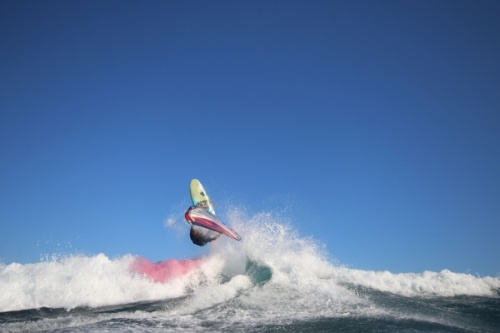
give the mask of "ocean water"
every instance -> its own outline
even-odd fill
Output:
[[[131,255],[111,259],[104,254],[90,256],[76,255],[30,264],[0,264],[0,332],[270,332],[500,332],[500,277],[480,277],[448,271],[395,274],[387,271],[371,271],[352,269],[333,263],[314,240],[300,236],[291,227],[268,214],[260,214],[248,219],[235,212],[230,219],[232,226],[243,235],[242,241],[238,242],[222,237],[210,246],[205,257],[193,259],[173,259],[157,263]]]

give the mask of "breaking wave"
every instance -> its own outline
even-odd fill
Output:
[[[387,271],[372,271],[353,269],[332,263],[322,246],[312,239],[302,237],[288,224],[269,213],[261,213],[248,218],[236,208],[228,214],[227,220],[242,236],[241,242],[222,237],[209,246],[209,252],[204,258],[188,259],[171,259],[156,263],[131,255],[111,259],[104,254],[89,256],[78,255],[30,264],[0,264],[0,313],[33,309],[65,309],[69,311],[107,307],[148,302],[164,302],[153,310],[130,311],[119,316],[161,321],[190,319],[195,326],[210,316],[248,325],[262,325],[266,323],[288,323],[292,320],[308,320],[312,318],[378,317],[395,316],[407,318],[422,318],[434,322],[459,320],[438,318],[431,313],[414,310],[415,304],[401,308],[400,303],[423,298],[437,299],[462,296],[498,298],[500,287],[500,278],[480,277],[448,271],[395,274]],[[12,332],[32,329],[41,323],[11,323],[9,318],[2,328]],[[45,318],[49,328],[68,327],[56,320],[57,324]],[[86,325],[99,319],[89,315],[82,323],[74,325]],[[399,302],[399,306],[387,306],[387,298],[395,304]]]

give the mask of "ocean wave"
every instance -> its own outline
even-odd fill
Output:
[[[194,298],[193,305],[203,303],[205,299],[212,299],[214,305],[242,294],[247,304],[258,304],[272,311],[272,306],[293,308],[292,303],[300,299],[301,305],[292,311],[299,313],[303,310],[320,313],[335,306],[339,314],[352,312],[354,307],[359,311],[370,311],[369,301],[359,295],[358,288],[367,288],[403,296],[442,297],[451,297],[460,295],[498,297],[500,278],[480,277],[448,271],[395,274],[387,271],[370,271],[348,268],[331,262],[320,244],[311,238],[301,237],[289,223],[269,213],[261,213],[247,218],[240,210],[233,210],[228,215],[228,221],[244,236],[241,242],[221,237],[209,247],[209,253],[203,258],[192,258],[171,259],[155,263],[144,258],[128,255],[112,259],[101,253],[93,256],[72,255],[31,264],[0,264],[0,312],[42,308],[57,308],[74,309],[78,307],[97,307],[146,301],[166,300],[187,296]]]

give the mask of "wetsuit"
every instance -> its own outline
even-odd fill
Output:
[[[198,232],[198,236],[195,235],[195,231],[192,226],[190,230],[190,237],[192,241],[195,245],[202,246],[206,245],[207,243],[212,241],[218,238],[220,236],[218,235],[214,237],[210,237],[200,232]]]

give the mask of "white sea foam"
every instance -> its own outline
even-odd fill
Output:
[[[405,296],[446,296],[448,297],[461,295],[490,296],[495,296],[494,290],[500,288],[500,278],[485,277],[481,278],[469,274],[455,273],[448,270],[444,270],[440,272],[406,273],[395,274],[387,271],[366,271],[339,267],[334,270],[332,277],[342,282],[360,285],[379,290]]]
[[[368,271],[352,269],[336,265],[328,260],[321,245],[312,239],[302,237],[284,220],[269,213],[261,213],[247,218],[240,210],[232,210],[225,216],[229,222],[243,237],[241,242],[222,237],[211,245],[204,263],[186,276],[174,279],[166,283],[156,283],[145,276],[132,272],[130,268],[136,257],[129,255],[112,260],[103,254],[92,256],[77,255],[31,264],[0,264],[0,312],[45,307],[70,309],[82,306],[94,307],[129,303],[141,301],[163,300],[189,295],[182,305],[169,311],[176,314],[187,314],[234,300],[240,305],[240,315],[252,317],[249,313],[253,311],[264,311],[269,318],[284,317],[293,313],[295,319],[312,314],[319,315],[340,316],[352,313],[373,314],[380,310],[372,306],[371,302],[358,294],[353,286],[359,286],[406,296],[443,296],[470,295],[493,296],[500,287],[500,279],[489,277],[481,278],[449,271],[396,274],[385,271]],[[272,274],[270,280],[256,286],[246,271],[249,262],[261,267],[266,267]]]
[[[181,296],[184,292],[184,285],[178,281],[173,281],[168,284],[159,284],[153,283],[148,279],[131,273],[128,268],[135,257],[127,256],[112,260],[102,254],[90,257],[77,255],[47,262],[22,265],[14,263],[0,266],[0,311],[9,311],[44,307],[57,308],[74,308],[80,306],[87,306],[92,307],[166,298]]]

